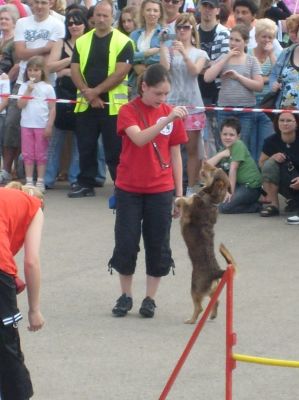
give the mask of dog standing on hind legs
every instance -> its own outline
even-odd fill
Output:
[[[218,281],[223,275],[225,271],[221,269],[216,259],[214,248],[214,226],[217,220],[218,210],[217,205],[223,201],[230,190],[230,184],[227,176],[223,170],[204,163],[202,173],[202,177],[207,185],[201,189],[198,193],[189,198],[180,198],[176,199],[176,206],[181,210],[181,217],[180,222],[182,235],[187,246],[189,256],[191,260],[193,269],[192,271],[191,290],[192,299],[194,304],[194,310],[191,318],[185,321],[185,323],[194,324],[203,309],[202,304],[204,297],[208,296],[212,297],[217,286]],[[231,255],[224,245],[220,245],[220,251],[228,263],[235,265],[234,261]],[[213,319],[217,317],[217,310],[219,302],[217,301],[212,310],[210,318]]]

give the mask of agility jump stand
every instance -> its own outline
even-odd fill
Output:
[[[227,269],[217,287],[215,292],[203,314],[196,326],[181,356],[171,374],[158,400],[165,400],[183,365],[186,360],[204,325],[209,316],[212,309],[220,295],[225,285],[226,285],[226,377],[225,400],[232,400],[232,383],[233,371],[236,367],[236,361],[274,366],[299,368],[299,361],[295,361],[275,359],[265,358],[239,354],[233,353],[233,347],[236,343],[237,334],[233,332],[233,289],[234,269],[232,265],[228,265]]]

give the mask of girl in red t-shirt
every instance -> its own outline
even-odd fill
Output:
[[[182,119],[188,115],[185,107],[171,107],[164,103],[170,90],[170,81],[168,73],[164,67],[158,64],[154,64],[147,69],[143,75],[139,87],[140,96],[121,108],[118,116],[117,131],[122,137],[122,150],[117,171],[116,188],[115,248],[109,266],[119,272],[121,290],[122,294],[112,311],[113,315],[121,317],[126,315],[132,307],[132,282],[135,269],[141,233],[143,237],[146,257],[146,296],[142,303],[139,313],[145,317],[153,317],[156,305],[154,299],[161,277],[169,273],[170,267],[174,267],[169,241],[170,237],[171,218],[173,203],[173,196],[182,196],[182,164],[180,150],[180,144],[188,142]],[[174,209],[174,216],[178,215],[178,211]]]
[[[28,316],[30,331],[36,331],[42,328],[44,320],[39,307],[40,275],[39,251],[43,221],[42,202],[38,197],[42,197],[41,193],[34,187],[23,187],[17,182],[11,182],[8,188],[0,188],[0,399],[29,399],[33,393],[30,375],[24,363],[24,359],[21,349],[17,325],[22,316],[18,309],[16,295],[19,288],[17,277],[18,273],[14,258],[15,254],[24,246],[24,270],[27,289],[29,311]]]

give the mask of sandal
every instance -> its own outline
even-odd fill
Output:
[[[278,207],[277,207],[273,205],[266,205],[260,212],[260,216],[263,217],[267,217],[278,216],[280,213]]]

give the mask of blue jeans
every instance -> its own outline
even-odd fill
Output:
[[[257,112],[259,113],[255,113],[255,121],[254,128],[250,140],[250,152],[254,160],[258,162],[261,153],[265,138],[266,138],[275,133],[272,121],[265,113]]]
[[[241,124],[241,134],[240,139],[244,142],[246,146],[250,149],[250,144],[252,133],[254,129],[255,120],[255,116],[253,112],[245,112],[227,111],[223,111],[219,110],[218,112],[217,110],[217,116],[219,129],[220,129],[222,122],[227,118],[233,116],[238,118]]]
[[[222,203],[219,206],[219,212],[226,214],[251,213],[260,211],[260,205],[258,202],[259,197],[261,193],[260,188],[251,188],[246,185],[237,185],[234,193],[231,198],[230,202]]]
[[[102,140],[102,136],[100,136],[98,140],[98,171],[96,179],[101,182],[104,183],[106,179],[106,167],[105,154]]]
[[[53,129],[53,134],[50,141],[48,152],[48,157],[45,175],[44,179],[45,181],[45,185],[52,188],[55,184],[56,178],[59,172],[61,155],[65,139],[65,131],[55,128]],[[77,182],[77,176],[80,172],[79,165],[79,156],[76,137],[77,136],[73,135],[72,148],[71,156],[71,160],[68,172],[68,180],[70,184]]]

